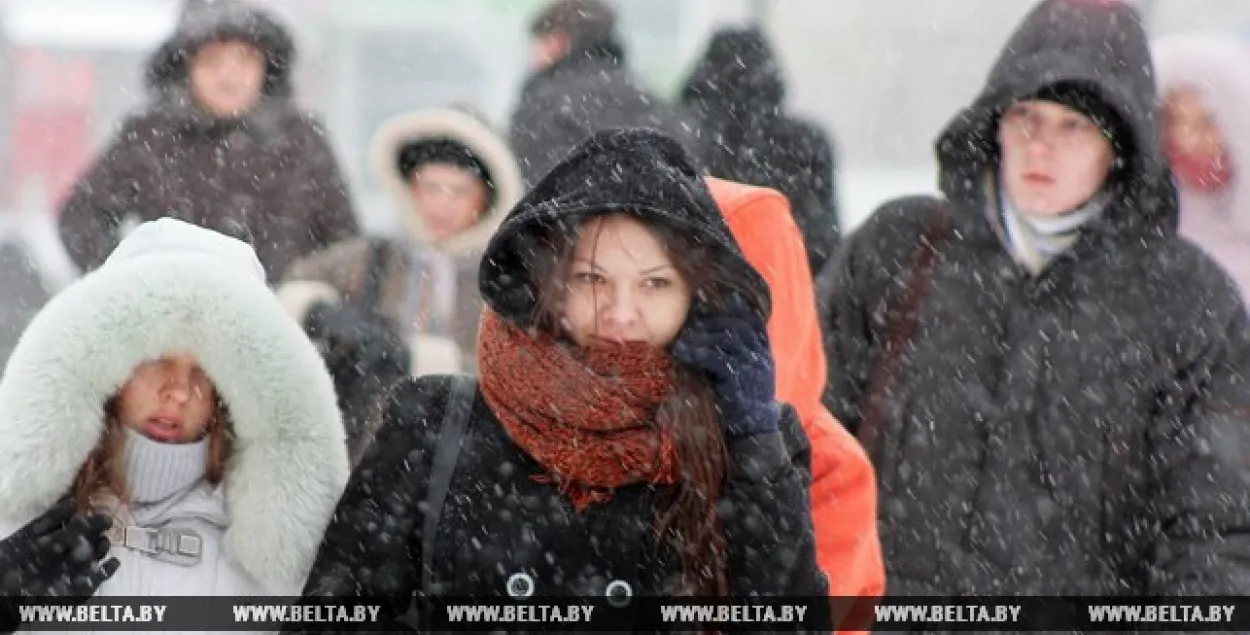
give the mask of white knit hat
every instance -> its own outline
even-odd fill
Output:
[[[105,267],[116,263],[149,260],[157,267],[160,262],[179,261],[200,261],[206,266],[233,266],[264,284],[266,280],[265,271],[252,247],[241,240],[170,217],[165,217],[139,225],[117,246],[104,263]]]

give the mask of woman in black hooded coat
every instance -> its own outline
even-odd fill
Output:
[[[617,129],[594,134],[547,174],[505,219],[483,256],[480,283],[486,305],[478,347],[479,378],[436,376],[402,382],[391,398],[382,429],[359,465],[344,495],[305,588],[305,597],[367,596],[386,599],[391,615],[405,611],[415,592],[462,597],[576,596],[624,599],[636,595],[823,596],[828,584],[816,561],[809,499],[809,446],[792,407],[777,405],[765,321],[770,310],[767,284],[743,257],[700,175],[676,141],[648,129]],[[455,408],[468,406],[461,450],[441,505],[428,499],[439,444],[455,443]],[[663,246],[649,256],[636,250],[612,261],[629,231],[642,232]]]

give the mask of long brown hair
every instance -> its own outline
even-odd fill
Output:
[[[679,366],[674,373],[672,389],[657,411],[656,426],[673,433],[682,470],[679,479],[657,506],[655,530],[659,546],[678,556],[682,572],[671,592],[676,595],[728,596],[727,544],[716,511],[728,474],[728,452],[722,426],[715,405],[715,392],[709,380],[702,373]],[[693,293],[693,303],[714,309],[722,305],[722,299],[728,292],[737,292],[762,306],[765,300],[739,276],[716,264],[724,259],[716,256],[717,245],[708,245],[664,223],[651,223],[634,215],[654,233]],[[567,282],[579,229],[562,222],[541,234],[530,274],[537,293],[533,322],[540,330],[563,336],[561,318]]]
[[[123,426],[117,416],[117,397],[108,400],[105,405],[105,426],[99,441],[82,466],[74,479],[71,491],[79,513],[87,513],[94,507],[93,498],[102,494],[110,494],[124,505],[131,504],[131,493],[125,470],[126,437]],[[218,397],[214,414],[205,431],[209,438],[208,457],[204,480],[213,485],[220,484],[225,476],[226,464],[231,452],[232,443],[228,411],[223,401]]]

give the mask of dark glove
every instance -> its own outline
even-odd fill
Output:
[[[316,303],[306,314],[303,326],[310,338],[323,342],[327,361],[335,371],[336,361],[345,363],[340,370],[352,367],[358,368],[360,373],[407,374],[411,371],[412,362],[407,345],[397,331],[384,319],[349,306],[333,306],[323,303]]]
[[[120,563],[115,557],[104,560],[110,548],[110,542],[104,534],[112,526],[112,519],[101,514],[74,518],[76,507],[72,499],[66,499],[0,543],[0,598],[29,597],[67,597],[87,600],[114,574]]]
[[[676,361],[700,370],[708,375],[713,383],[723,427],[728,438],[736,438],[777,431],[780,413],[775,394],[775,367],[764,317],[739,295],[730,295],[724,312],[709,315],[705,309],[694,310],[671,347],[671,354]]]
[[[343,414],[350,449],[365,441],[374,408],[390,387],[411,373],[412,361],[408,346],[389,321],[350,306],[333,306],[318,302],[307,314],[303,325],[310,338],[321,343],[322,354],[335,386],[339,407]]]

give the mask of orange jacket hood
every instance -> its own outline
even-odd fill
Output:
[[[820,404],[826,381],[827,365],[816,308],[813,280],[802,236],[793,218],[788,200],[778,191],[708,177],[709,187],[730,229],[748,259],[770,285],[773,309],[768,330],[777,369],[777,399],[795,406],[811,443],[812,465],[811,503],[820,565],[829,578],[831,596],[867,598],[850,608],[842,607],[838,622],[859,621],[861,610],[871,610],[871,600],[884,594],[885,574],[876,520],[877,491],[874,471],[859,442]]]

